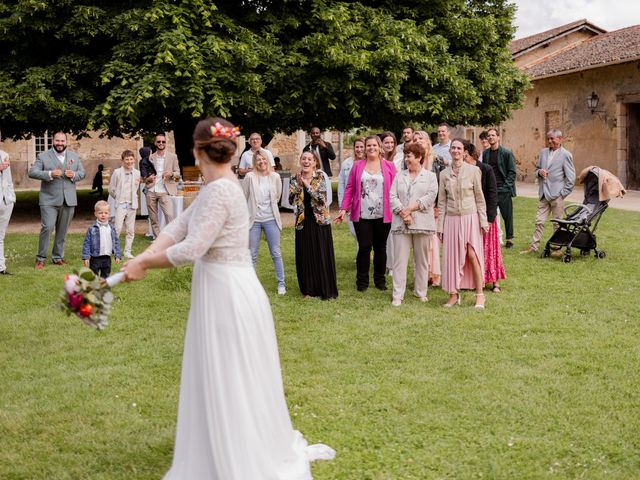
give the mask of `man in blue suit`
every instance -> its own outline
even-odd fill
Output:
[[[55,228],[55,234],[52,252],[53,263],[57,265],[64,265],[64,245],[66,234],[77,204],[76,183],[85,178],[85,173],[79,157],[76,153],[67,149],[67,135],[63,132],[57,132],[53,138],[53,148],[39,154],[36,160],[29,170],[28,174],[30,178],[41,180],[41,187],[39,195],[39,202],[42,222],[36,259],[35,268],[40,269],[44,268],[51,233]]]
[[[562,218],[564,214],[564,199],[572,192],[576,178],[576,174],[572,159],[572,154],[562,146],[562,132],[558,130],[550,130],[547,135],[548,148],[543,149],[540,153],[535,172],[539,184],[538,205],[536,216],[534,233],[531,244],[520,253],[525,254],[537,251],[542,237],[545,223],[550,213],[554,219]]]

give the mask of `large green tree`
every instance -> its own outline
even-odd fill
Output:
[[[109,136],[174,129],[182,146],[189,149],[187,138],[196,120],[207,115],[222,115],[251,130],[288,132],[315,124],[324,128],[348,129],[359,124],[396,129],[409,120],[431,124],[443,120],[456,124],[488,124],[503,121],[520,103],[527,80],[512,63],[507,47],[513,35],[512,21],[515,7],[504,0],[345,1],[315,0],[149,0],[145,1],[5,0],[0,6],[0,128],[4,137],[16,137],[58,128],[80,133],[88,129],[103,129]]]

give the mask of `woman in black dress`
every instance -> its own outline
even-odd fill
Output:
[[[317,168],[317,158],[313,152],[305,151],[300,158],[300,169],[298,174],[291,180],[289,194],[289,202],[296,207],[295,222],[295,244],[296,266],[299,287],[303,295],[307,297],[319,297],[323,299],[337,298],[338,294],[335,261],[331,228],[331,219],[326,205],[327,193],[327,184],[323,174]]]

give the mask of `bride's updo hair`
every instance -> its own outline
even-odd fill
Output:
[[[194,130],[193,139],[194,149],[201,153],[212,162],[224,164],[230,162],[237,148],[235,138],[239,135],[239,131],[233,124],[226,120],[218,117],[214,118],[210,117],[203,120],[199,121]]]

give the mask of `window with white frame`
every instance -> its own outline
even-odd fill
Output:
[[[52,147],[52,136],[47,132],[45,132],[44,135],[35,137],[35,151],[36,155],[48,150]]]

